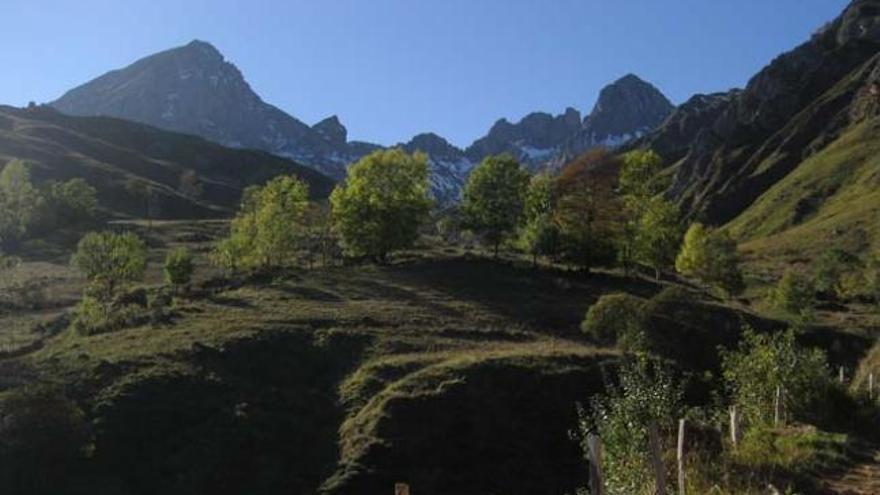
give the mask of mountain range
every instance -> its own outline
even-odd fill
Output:
[[[50,105],[64,113],[77,116],[108,116],[143,123],[171,131],[197,135],[229,147],[263,150],[310,166],[337,180],[342,179],[349,164],[382,146],[348,139],[347,130],[336,115],[310,126],[262,100],[252,89],[240,71],[209,43],[194,41],[186,45],[146,57],[122,69],[110,72],[69,91]],[[436,134],[424,133],[399,146],[411,151],[422,151],[428,153],[434,195],[442,202],[457,199],[469,170],[486,156],[504,152],[511,153],[533,168],[556,164],[594,146],[617,146],[655,129],[675,108],[660,91],[633,75],[627,75],[602,90],[592,112],[584,118],[572,107],[557,117],[543,112],[531,113],[515,124],[503,119],[496,122],[486,135],[465,149],[458,149]]]

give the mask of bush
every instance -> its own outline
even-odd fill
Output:
[[[770,298],[774,307],[782,311],[799,323],[805,323],[813,318],[813,304],[815,296],[815,289],[811,279],[800,272],[787,270],[775,288],[771,291]]]
[[[148,316],[141,305],[105,301],[90,295],[85,295],[75,309],[72,323],[73,329],[80,335],[87,336],[113,332],[147,322]]]
[[[613,294],[603,296],[594,304],[590,307],[581,326],[582,330],[599,342],[605,344],[616,344],[629,348],[639,348],[644,346],[646,321],[647,320],[646,301],[641,298],[627,294]]]
[[[845,298],[852,289],[852,276],[860,266],[861,262],[855,255],[840,249],[833,249],[824,253],[817,259],[814,271],[814,282],[816,290],[827,296],[835,298]]]
[[[184,286],[190,283],[194,270],[193,258],[191,252],[186,248],[181,247],[173,250],[168,253],[165,259],[164,268],[165,282],[177,288]]]
[[[722,361],[723,375],[733,399],[742,412],[745,419],[753,424],[764,425],[772,424],[774,417],[774,406],[777,387],[781,388],[783,395],[783,409],[788,417],[801,420],[812,419],[812,406],[826,397],[831,386],[830,374],[825,353],[821,350],[801,347],[796,341],[794,330],[772,334],[760,334],[746,327],[739,348],[731,351],[722,350]]]
[[[624,362],[619,372],[619,385],[609,385],[606,394],[594,398],[589,412],[580,407],[577,434],[585,453],[588,452],[586,438],[589,433],[597,433],[603,442],[607,494],[612,495],[629,495],[643,492],[655,483],[648,457],[649,447],[648,427],[653,422],[657,424],[661,436],[671,437],[682,412],[683,388],[675,379],[671,370],[659,360],[641,358]]]

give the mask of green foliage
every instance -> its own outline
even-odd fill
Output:
[[[191,252],[186,247],[182,247],[169,251],[165,259],[163,269],[166,283],[178,287],[184,286],[190,283],[194,270],[193,258]]]
[[[525,251],[533,256],[536,262],[538,256],[552,256],[558,253],[560,241],[560,233],[553,216],[553,192],[554,182],[552,177],[547,174],[538,174],[532,178],[526,196],[524,210],[525,223],[520,232],[520,244]]]
[[[338,241],[333,232],[333,227],[330,215],[329,205],[319,204],[312,203],[308,209],[305,222],[307,235],[306,244],[306,253],[307,261],[310,267],[319,259],[325,267],[340,255],[338,245]]]
[[[418,236],[420,227],[428,217],[432,202],[429,196],[427,159],[426,155],[419,153],[411,155],[400,149],[375,151],[350,167],[345,183],[336,187],[330,198],[334,226],[346,256],[369,257],[385,262],[389,253],[412,246]]]
[[[657,176],[662,169],[663,162],[661,157],[652,150],[635,150],[624,155],[619,180],[619,187],[621,194],[628,198],[628,203],[643,203],[652,197],[662,192],[664,185],[657,180]]]
[[[694,277],[703,282],[717,287],[732,295],[740,294],[745,288],[743,277],[740,270],[736,243],[727,233],[715,231],[699,223],[691,224],[684,238],[684,242],[682,248],[675,261],[675,267],[678,272],[684,275]]]
[[[650,450],[648,429],[651,423],[655,423],[661,436],[669,436],[682,412],[683,388],[674,377],[672,371],[661,361],[642,357],[625,360],[619,372],[619,385],[608,385],[608,393],[594,398],[589,412],[579,407],[578,431],[584,452],[588,452],[586,442],[587,434],[596,432],[603,441],[604,457],[607,494],[612,495],[629,495],[642,492],[653,483],[653,475],[647,454]]]
[[[734,401],[743,413],[746,420],[753,424],[771,424],[774,418],[774,407],[777,387],[781,387],[785,414],[793,419],[800,420],[810,419],[811,407],[824,397],[830,386],[830,374],[824,351],[802,347],[796,342],[794,330],[772,334],[760,334],[747,327],[739,347],[733,350],[722,350],[723,375]]]
[[[832,249],[823,253],[816,261],[814,272],[814,281],[815,287],[819,292],[839,298],[844,298],[858,288],[859,283],[856,271],[860,268],[861,263],[858,257],[841,249]]]
[[[39,219],[44,204],[44,200],[31,181],[30,174],[28,167],[23,161],[14,160],[6,164],[0,173],[0,243],[13,244],[22,240],[34,227]]]
[[[57,388],[45,385],[33,385],[13,390],[0,401],[0,493],[46,495],[66,492],[68,477],[75,475],[80,464],[91,452],[90,435],[84,413]]]
[[[529,173],[511,155],[489,156],[471,172],[464,189],[462,206],[467,225],[482,235],[486,242],[493,246],[496,257],[500,245],[521,224],[529,183]],[[541,198],[533,198],[535,202]],[[530,205],[531,208],[540,205]]]
[[[110,232],[89,233],[80,240],[71,261],[73,265],[85,275],[89,282],[103,291],[103,298],[109,298],[117,286],[136,281],[143,278],[146,267],[146,247],[143,241],[134,233],[128,233],[118,234]]]
[[[648,200],[641,216],[638,221],[635,239],[635,260],[654,269],[658,280],[661,270],[674,266],[675,258],[681,243],[681,231],[679,223],[679,213],[677,207],[672,203],[661,198],[654,198]]]
[[[648,315],[646,309],[646,300],[629,294],[611,294],[602,296],[589,308],[581,325],[582,330],[599,342],[605,344],[618,344],[625,348],[634,348],[642,350],[645,342],[645,332]]]
[[[240,211],[231,223],[230,236],[219,243],[215,250],[215,260],[219,265],[232,271],[243,269],[261,269],[283,266],[295,259],[301,249],[305,246],[308,235],[305,223],[309,206],[308,187],[305,183],[294,176],[278,176],[262,187],[254,186],[247,188],[244,192]]]
[[[65,182],[55,182],[48,185],[48,200],[51,210],[51,214],[55,217],[55,221],[62,225],[79,225],[93,220],[97,212],[98,201],[96,189],[79,177]]]
[[[801,272],[793,270],[787,270],[771,293],[771,301],[774,307],[784,312],[798,323],[805,323],[813,318],[813,305],[815,297],[815,290],[812,280]]]

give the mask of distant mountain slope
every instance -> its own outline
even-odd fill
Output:
[[[836,106],[841,99],[850,102],[845,111],[828,120],[839,121],[842,130],[828,137],[830,142],[819,141],[814,143],[818,148],[791,172],[777,182],[726,227],[735,235],[746,242],[745,248],[759,257],[800,258],[815,256],[832,245],[859,253],[880,248],[880,55],[877,55],[804,111],[804,115],[827,116],[826,106]],[[801,119],[795,119],[788,127],[802,126]]]
[[[264,150],[308,164],[333,177],[341,178],[348,163],[363,153],[364,146],[347,142],[345,130],[336,118],[331,118],[311,127],[262,100],[251,88],[237,67],[227,61],[216,48],[206,42],[194,41],[190,44],[146,57],[122,69],[113,71],[68,92],[50,105],[67,114],[83,116],[111,116],[148,124],[164,129],[198,135],[226,146]]]
[[[69,91],[50,105],[67,114],[81,116],[110,116],[147,124],[172,131],[194,134],[229,147],[260,149],[312,167],[336,179],[342,179],[349,164],[382,146],[348,140],[347,130],[335,115],[310,126],[265,102],[253,91],[239,70],[214,47],[206,42],[194,41],[190,44],[146,57],[122,69],[113,71]],[[627,75],[603,89],[591,114],[582,120],[579,111],[569,108],[559,117],[540,112],[529,114],[516,124],[500,119],[486,135],[464,150],[452,146],[440,137],[430,133],[422,134],[401,145],[411,151],[424,150],[431,159],[432,192],[441,203],[457,200],[470,169],[487,156],[500,153],[511,153],[532,168],[561,162],[595,146],[616,146],[654,129],[674,108],[657,89],[633,75]]]
[[[750,80],[745,89],[727,94],[697,97],[681,107],[654,132],[641,141],[640,145],[654,148],[673,162],[674,179],[669,194],[678,200],[691,217],[717,224],[730,222],[749,208],[759,198],[810,158],[848,131],[855,121],[851,112],[856,96],[874,83],[865,71],[865,64],[880,51],[880,0],[856,0],[835,20],[816,33],[809,41],[777,58]]]
[[[308,182],[314,197],[326,197],[334,184],[330,179],[313,170],[264,152],[229,149],[197,137],[164,131],[146,125],[108,118],[69,117],[47,107],[38,107],[25,110],[0,105],[0,165],[17,158],[30,162],[36,180],[84,178],[98,189],[100,203],[112,217],[143,217],[145,213],[144,201],[133,196],[129,190],[132,183],[152,189],[156,198],[153,214],[160,218],[193,218],[229,215],[239,204],[242,191],[246,186],[261,183],[279,174],[295,174]],[[196,194],[186,191],[185,181],[197,184],[201,192]]]

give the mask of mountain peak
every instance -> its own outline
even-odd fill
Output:
[[[213,58],[225,59],[222,54],[215,46],[208,42],[196,39],[183,46],[178,48],[178,50],[194,52]]]
[[[324,119],[312,126],[312,129],[317,132],[332,145],[337,146],[344,146],[347,142],[347,130],[342,124],[338,116],[333,115]]]
[[[434,133],[428,132],[416,135],[407,143],[403,147],[409,152],[420,151],[436,157],[446,158],[452,156],[459,156],[463,152],[451,144],[444,138]]]
[[[631,138],[656,127],[671,114],[675,107],[656,87],[633,74],[627,74],[601,90],[599,97],[591,113],[585,118],[584,126],[600,140],[613,136],[630,135]]]

